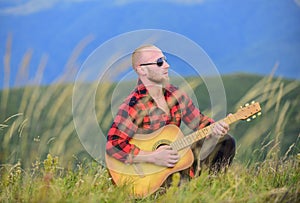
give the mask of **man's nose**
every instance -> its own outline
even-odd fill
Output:
[[[163,67],[165,68],[169,68],[170,66],[167,61],[164,61],[164,66]]]

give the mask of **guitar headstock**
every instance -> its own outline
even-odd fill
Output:
[[[250,117],[254,118],[252,119],[256,118],[257,114],[259,117],[261,114],[261,108],[259,103],[254,101],[250,103],[252,104],[245,104],[245,106],[240,108],[235,115],[238,119],[250,121],[251,119]]]

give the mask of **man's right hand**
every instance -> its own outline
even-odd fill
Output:
[[[141,150],[138,155],[135,156],[133,160],[135,163],[146,162],[161,166],[168,167],[174,167],[179,160],[180,157],[177,151],[172,149],[171,147],[167,145],[163,145],[156,150],[152,152],[147,151],[143,151]]]
[[[168,167],[174,167],[179,160],[180,157],[177,151],[172,149],[170,146],[166,145],[160,147],[152,154],[153,162],[151,163],[158,165]]]

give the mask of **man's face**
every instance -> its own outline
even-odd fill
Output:
[[[147,65],[142,66],[144,67],[146,72],[146,76],[148,80],[158,84],[164,84],[169,81],[168,71],[169,67],[169,64],[166,62],[165,57],[162,52],[161,50],[152,48],[154,49],[144,51],[141,58],[142,64],[152,63],[156,63],[155,64]],[[163,61],[163,63],[160,67],[158,64],[156,64],[159,59]]]

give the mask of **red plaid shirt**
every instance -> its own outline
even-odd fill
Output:
[[[174,86],[169,84],[164,89],[164,95],[170,111],[169,115],[159,108],[153,98],[149,95],[148,91],[140,79],[137,86],[125,100],[121,105],[115,117],[111,127],[108,133],[106,148],[107,153],[117,159],[123,162],[130,162],[128,159],[128,154],[137,155],[140,149],[136,146],[128,143],[135,134],[148,134],[166,125],[171,124],[177,125],[179,127],[181,123],[181,120],[191,129],[195,131],[208,125],[214,122],[211,118],[203,115],[198,108],[195,107],[191,99],[184,93]]]

